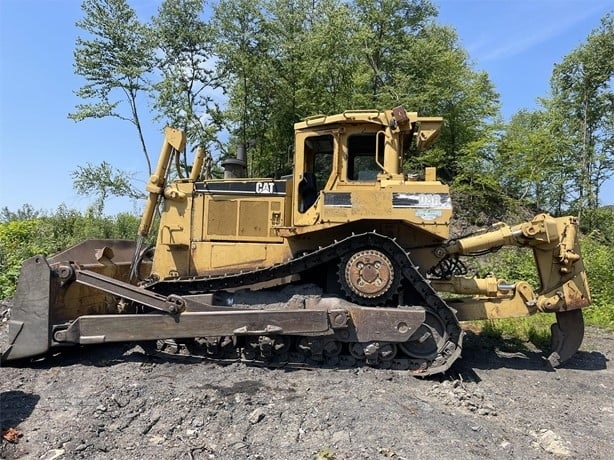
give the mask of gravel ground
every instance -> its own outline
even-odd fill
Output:
[[[207,361],[146,354],[138,344],[107,345],[77,349],[37,362],[3,367],[0,384],[1,422],[4,436],[0,453],[2,458],[65,459],[272,459],[374,459],[505,458],[524,459],[573,458],[612,459],[614,424],[614,375],[610,362],[614,354],[614,334],[589,328],[581,351],[560,370],[549,370],[538,350],[528,347],[511,347],[509,343],[468,332],[462,357],[446,375],[421,380],[401,371],[360,368],[274,369],[239,363],[223,364]]]

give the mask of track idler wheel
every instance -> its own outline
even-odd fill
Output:
[[[377,342],[361,343],[351,343],[349,347],[350,354],[355,358],[359,360],[365,360],[368,365],[375,365],[381,362],[388,362],[393,360],[397,354],[397,344],[393,343],[381,343]]]
[[[409,340],[398,345],[407,356],[418,359],[425,360],[431,360],[436,358],[438,354],[442,351],[448,339],[448,336],[445,325],[439,316],[432,311],[426,310],[426,318],[424,322],[412,336]]]
[[[366,249],[343,257],[339,265],[339,278],[342,291],[350,300],[363,305],[375,305],[382,306],[393,299],[394,295],[397,294],[400,283],[400,270],[395,269],[394,262],[384,253],[374,249]]]
[[[342,343],[331,338],[308,337],[304,337],[299,340],[298,345],[299,350],[307,353],[312,360],[320,362],[332,358],[339,356],[342,350]]]

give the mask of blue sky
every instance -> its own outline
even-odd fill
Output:
[[[76,123],[66,117],[79,101],[73,93],[84,82],[73,74],[73,50],[79,30],[74,24],[81,16],[81,0],[0,0],[0,206],[15,210],[27,203],[38,209],[51,212],[64,202],[69,208],[85,209],[91,200],[77,195],[72,188],[70,173],[80,165],[107,161],[120,169],[133,173],[143,187],[148,177],[134,128],[129,123],[114,119],[88,120]],[[538,97],[547,95],[552,66],[584,41],[606,13],[614,11],[614,0],[441,0],[434,0],[440,10],[438,22],[451,25],[457,30],[463,47],[468,51],[476,69],[487,71],[501,96],[503,115],[508,118],[522,108],[534,109]],[[162,138],[159,127],[147,123],[145,133],[149,150],[155,161]],[[159,0],[131,0],[131,4],[143,19],[155,14]],[[140,204],[112,198],[107,205],[106,212],[140,211]],[[602,192],[602,204],[614,204],[614,181],[610,181]]]

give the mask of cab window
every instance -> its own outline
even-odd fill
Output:
[[[384,159],[385,138],[383,135],[377,136],[377,133],[363,133],[352,135],[348,137],[347,145],[348,155],[347,179],[351,181],[375,181],[378,173],[382,171],[375,158],[377,141],[378,162],[383,165]]]

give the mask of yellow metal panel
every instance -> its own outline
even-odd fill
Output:
[[[155,253],[154,262],[151,273],[161,278],[181,276],[185,276],[189,274],[189,253],[187,245],[183,247],[179,246],[157,245]]]
[[[207,218],[207,229],[206,231],[209,237],[216,235],[225,236],[235,236],[237,233],[237,226],[238,200],[231,200],[227,199],[217,200],[213,198],[208,200],[207,207],[208,207]]]
[[[255,201],[241,200],[239,204],[239,219],[238,236],[267,236],[269,233],[269,201]]]
[[[245,241],[278,242],[282,241],[274,227],[284,226],[286,222],[286,206],[284,197],[238,197],[214,196],[205,198],[206,206],[206,226],[202,232],[202,237],[193,241],[205,241],[219,239],[230,241]]]
[[[215,273],[254,269],[258,267],[269,266],[289,258],[292,254],[287,244],[270,244],[258,242],[199,242],[192,244],[191,259],[194,275],[202,275],[208,273]]]
[[[159,244],[168,245],[187,246],[190,242],[190,236],[191,198],[178,201],[166,201],[162,215],[159,231]]]
[[[194,195],[192,207],[192,221],[191,223],[192,227],[191,236],[192,241],[202,241],[204,238],[205,214],[205,201],[203,195]]]
[[[211,263],[210,265],[212,269],[230,267],[239,267],[247,265],[258,265],[265,261],[267,257],[267,245],[257,244],[249,245],[248,251],[245,245],[238,245],[235,243],[211,243]]]

